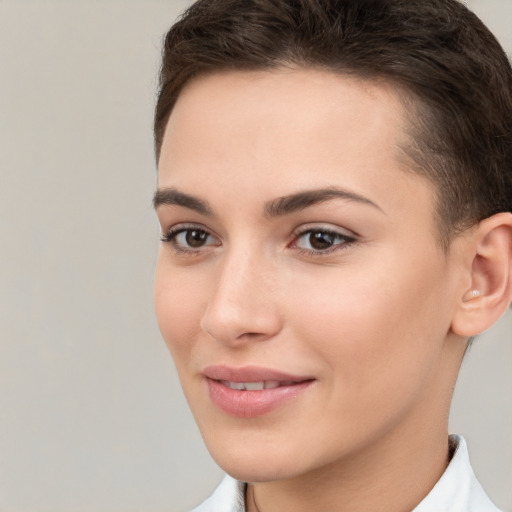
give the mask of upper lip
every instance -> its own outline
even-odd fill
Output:
[[[299,376],[276,370],[269,368],[254,366],[232,367],[224,365],[211,365],[204,368],[202,374],[209,379],[220,381],[241,382],[281,381],[286,382],[301,382],[314,379],[310,376]]]

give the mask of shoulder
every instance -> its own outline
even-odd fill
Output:
[[[245,512],[245,483],[236,480],[229,476],[225,476],[222,481],[209,498],[200,505],[192,510],[191,512]]]

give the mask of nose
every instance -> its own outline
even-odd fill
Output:
[[[232,346],[239,346],[251,341],[264,341],[273,337],[281,330],[282,321],[278,306],[276,273],[271,264],[264,263],[263,258],[247,250],[242,250],[232,254],[219,264],[219,268],[212,292],[201,322],[202,329],[218,342]]]

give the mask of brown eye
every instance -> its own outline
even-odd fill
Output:
[[[202,253],[204,249],[221,245],[220,240],[214,236],[208,231],[199,227],[190,226],[192,227],[177,227],[176,229],[172,229],[160,239],[164,242],[169,243],[179,252],[186,253]]]
[[[307,229],[298,235],[293,245],[294,247],[313,255],[327,254],[335,250],[343,248],[355,242],[355,238],[333,230],[327,229]]]
[[[206,242],[208,238],[208,233],[202,230],[190,229],[185,232],[185,240],[187,245],[192,248],[198,248],[203,246]]]
[[[326,232],[317,231],[309,233],[309,243],[311,247],[315,250],[322,250],[329,249],[334,243],[336,238],[333,234]]]

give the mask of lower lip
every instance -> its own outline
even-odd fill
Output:
[[[215,380],[206,378],[210,396],[213,403],[223,411],[231,415],[240,417],[249,418],[259,416],[270,412],[299,396],[302,393],[313,383],[313,380],[304,381],[291,385],[281,386],[273,389],[253,390],[236,390],[228,387]]]

